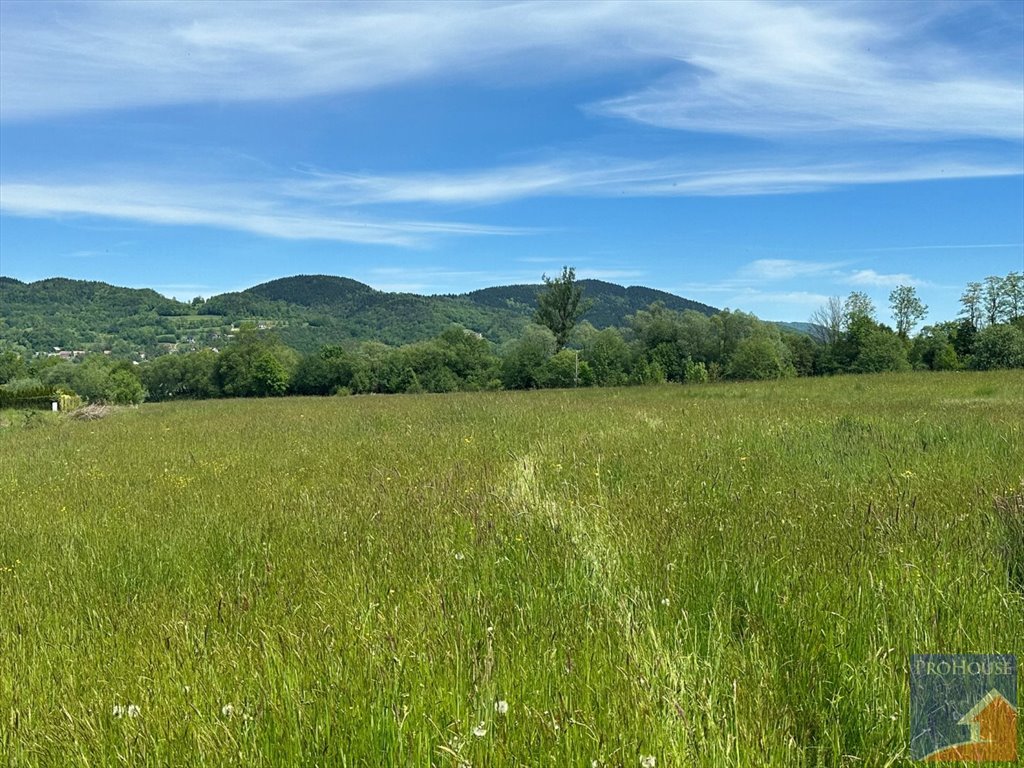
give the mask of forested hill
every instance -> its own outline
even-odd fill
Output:
[[[667,308],[677,311],[692,310],[708,315],[718,312],[716,308],[663,291],[639,286],[626,287],[598,280],[581,280],[577,282],[584,290],[584,297],[593,301],[593,306],[582,318],[598,328],[624,325],[624,318],[657,302],[664,304]],[[544,286],[536,284],[526,284],[485,288],[468,293],[463,296],[480,305],[498,308],[507,308],[531,314],[536,306],[536,294]]]
[[[115,287],[105,283],[55,278],[29,283],[0,276],[0,340],[30,352],[112,349],[116,353],[148,352],[151,356],[184,345],[190,348],[222,344],[230,329],[246,319],[276,330],[285,343],[307,353],[323,344],[367,339],[388,344],[402,344],[434,337],[454,323],[473,330],[498,343],[517,336],[532,316],[539,285],[497,286],[460,295],[426,296],[378,291],[363,283],[343,277],[317,275],[282,278],[244,290],[186,303],[168,299],[151,290]],[[641,287],[625,287],[597,280],[583,280],[584,295],[593,305],[583,319],[600,328],[626,325],[626,317],[658,301],[675,310],[691,309],[709,315],[717,309],[662,291]]]

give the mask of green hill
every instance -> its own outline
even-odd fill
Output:
[[[219,346],[232,328],[244,320],[275,329],[287,344],[305,352],[327,343],[371,340],[398,345],[436,336],[453,324],[460,324],[498,343],[517,335],[530,320],[541,285],[496,286],[460,295],[421,295],[380,291],[349,278],[320,275],[302,275],[274,280],[242,291],[217,295],[198,305],[169,300],[152,290],[116,287],[105,283],[55,278],[29,283],[0,277],[0,340],[32,352],[51,352],[54,348],[91,350],[112,349],[117,353],[144,352],[152,356],[179,346]],[[599,328],[626,325],[626,317],[658,300],[673,309],[715,313],[715,308],[665,292],[643,287],[625,287],[597,280],[583,280],[584,294],[593,304],[583,319]]]

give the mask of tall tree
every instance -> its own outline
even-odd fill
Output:
[[[1018,272],[1009,272],[1002,282],[1002,287],[1004,295],[1004,302],[1009,321],[1015,320],[1024,316],[1024,275]]]
[[[963,309],[961,314],[976,330],[982,322],[982,310],[983,300],[982,283],[975,281],[967,283],[967,286],[960,299]]]
[[[844,330],[849,331],[858,321],[869,320],[874,322],[876,310],[874,304],[867,294],[859,291],[855,291],[850,293],[845,302],[843,311],[844,317]]]
[[[927,306],[918,297],[915,288],[911,286],[899,285],[890,294],[889,299],[891,312],[896,325],[897,334],[903,339],[907,339],[911,330],[927,315]]]
[[[550,278],[546,274],[542,276],[546,287],[538,294],[537,301],[538,305],[535,315],[535,322],[551,330],[556,340],[556,351],[564,347],[573,328],[578,320],[590,307],[590,303],[582,298],[583,288],[576,282],[575,269],[571,267],[564,267],[561,276],[556,278]]]
[[[993,325],[999,323],[1003,313],[1004,307],[1004,300],[1003,279],[997,276],[987,276],[984,282],[983,307],[984,315],[988,325]]]
[[[813,332],[816,339],[820,342],[826,344],[834,344],[839,341],[844,327],[844,309],[842,299],[836,295],[828,298],[827,303],[811,314],[810,321],[814,327]]]

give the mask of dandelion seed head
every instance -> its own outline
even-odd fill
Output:
[[[505,700],[499,700],[495,702],[495,711],[500,715],[507,715],[509,708],[509,703]]]
[[[484,722],[480,722],[476,727],[475,726],[472,732],[475,737],[480,738],[484,737],[487,733],[487,729]]]
[[[230,703],[226,703],[222,708],[222,715],[226,718],[230,718],[234,716],[235,712],[235,707]]]

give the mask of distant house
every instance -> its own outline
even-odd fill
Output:
[[[63,360],[71,360],[83,357],[88,353],[84,350],[65,350],[58,347],[54,347],[54,351],[46,354],[49,357],[57,357]]]

